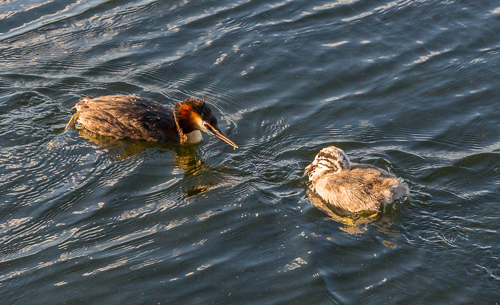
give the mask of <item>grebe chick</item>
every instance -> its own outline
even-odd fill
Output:
[[[368,212],[377,213],[381,212],[386,205],[390,204],[408,194],[408,187],[404,182],[393,175],[377,167],[370,165],[351,163],[344,151],[334,146],[330,146],[322,149],[316,156],[314,160],[310,165],[306,167],[306,173],[308,174],[311,188],[335,213],[342,215],[349,215],[355,213]]]
[[[120,139],[133,139],[176,144],[194,144],[202,141],[201,131],[214,135],[234,147],[239,147],[225,136],[218,126],[217,120],[206,103],[193,98],[187,99],[176,104],[173,110],[155,101],[131,95],[108,95],[94,98],[84,97],[74,107],[77,111],[70,120],[65,129],[73,128],[75,123],[93,133]]]

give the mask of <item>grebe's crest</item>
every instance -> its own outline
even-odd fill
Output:
[[[210,108],[206,104],[204,100],[200,101],[194,98],[190,98],[176,104],[174,110],[175,117],[178,121],[179,126],[182,130],[185,135],[195,130],[201,130],[205,132],[208,132],[205,126],[205,122],[215,127],[219,127],[218,126],[217,120],[212,113]]]
[[[205,102],[204,98],[200,101],[194,98],[190,98],[176,104],[174,110],[174,116],[178,127],[181,138],[197,130],[200,130],[209,134],[212,134],[229,144],[235,148],[239,147],[223,134],[218,125],[218,121],[212,113],[211,110]]]
[[[313,162],[306,168],[306,172],[308,172],[309,180],[311,180],[317,175],[322,175],[328,172],[331,173],[337,173],[345,170],[349,170],[351,166],[350,160],[343,150],[333,146],[328,146],[330,147],[323,148],[316,156]]]

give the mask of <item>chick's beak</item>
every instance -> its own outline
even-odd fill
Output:
[[[216,136],[227,143],[235,148],[238,148],[238,146],[223,134],[218,127],[214,127],[209,124],[206,124],[207,129],[211,132]]]
[[[316,165],[312,164],[308,165],[305,169],[304,174],[305,175],[312,171],[316,168]]]

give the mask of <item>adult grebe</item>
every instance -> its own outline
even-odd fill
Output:
[[[393,175],[375,166],[369,165],[351,163],[344,151],[334,146],[330,146],[322,149],[317,155],[312,163],[305,168],[311,182],[311,189],[336,213],[342,215],[347,215],[355,213],[367,212],[378,213],[382,211],[385,205],[392,203],[396,200],[408,195],[408,187],[404,182]]]
[[[132,139],[179,144],[194,144],[202,141],[201,131],[214,135],[237,149],[239,147],[225,136],[218,126],[217,120],[206,103],[193,98],[187,99],[176,104],[173,111],[166,106],[151,100],[131,95],[110,95],[93,98],[86,97],[81,99],[74,107],[77,111],[67,124],[66,129],[73,128],[76,122],[87,130],[100,135],[113,137],[119,139]]]

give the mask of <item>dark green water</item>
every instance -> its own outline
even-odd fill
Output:
[[[0,304],[495,304],[500,302],[500,135],[499,131],[500,43],[500,3],[493,1],[188,1],[101,1],[20,0],[0,2]],[[115,94],[138,94],[168,105],[189,97],[205,98],[211,105],[223,131],[241,148],[236,150],[209,135],[200,145],[181,147],[97,138],[89,134],[63,130],[79,97]],[[380,166],[403,178],[411,186],[411,199],[387,210],[381,220],[358,225],[359,234],[349,234],[352,228],[311,205],[306,193],[307,181],[302,172],[321,148],[333,144],[345,150],[353,161]]]

